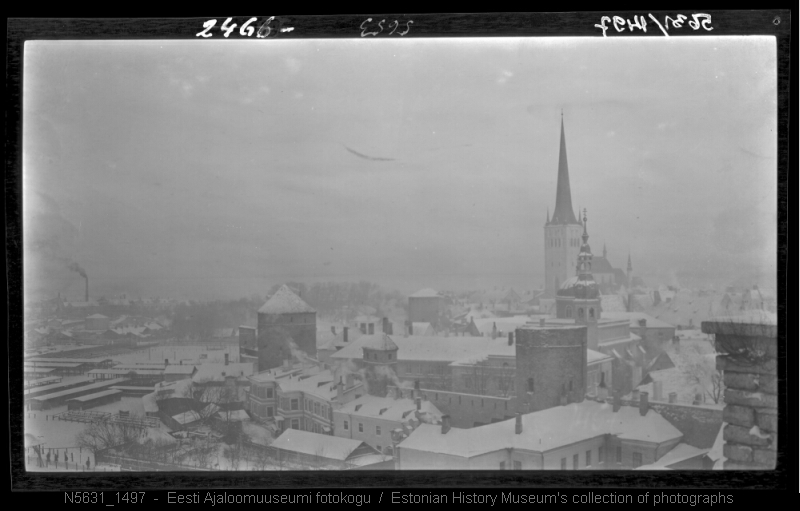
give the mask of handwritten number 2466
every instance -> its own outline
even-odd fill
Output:
[[[368,24],[372,22],[373,18],[368,18],[359,26],[362,30],[361,37],[370,36],[376,36],[384,30],[383,24],[387,21],[384,19],[377,23],[377,30],[373,27],[368,27]],[[387,28],[394,25],[391,31],[386,35],[393,35],[401,23],[397,19],[388,24]],[[410,30],[410,26],[413,22],[413,20],[407,20],[406,25],[406,30],[397,32],[398,35],[403,36],[407,34]]]

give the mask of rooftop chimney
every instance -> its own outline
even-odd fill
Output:
[[[388,335],[392,332],[390,332],[389,321],[387,317],[383,317],[382,323],[383,327],[383,333]]]
[[[653,400],[656,401],[661,401],[663,400],[662,383],[661,381],[653,381]]]
[[[230,354],[226,353],[224,355],[224,364],[227,366],[229,363],[229,355]]]
[[[341,399],[343,395],[344,391],[344,385],[342,379],[341,375],[338,383],[337,386],[337,399]]]
[[[441,433],[444,434],[448,433],[451,427],[450,422],[450,415],[443,415],[441,419]]]
[[[649,397],[647,392],[641,392],[640,396],[639,405],[639,411],[641,416],[646,416],[648,411],[649,404],[648,399]]]
[[[343,329],[343,342],[346,343],[348,342],[348,331],[350,329],[346,326],[344,326]]]
[[[614,390],[613,401],[613,412],[618,412],[621,406],[621,395],[619,390],[615,391]]]
[[[168,366],[169,365],[169,361],[166,357],[164,361],[165,366]]]
[[[375,333],[374,328],[374,323],[369,323],[368,326],[368,333],[369,335],[373,335]]]
[[[508,335],[508,346],[512,346],[514,342],[514,334],[513,332],[509,332]]]
[[[415,398],[420,397],[421,392],[420,391],[420,387],[419,380],[415,380],[414,383],[413,389],[410,393],[410,395],[412,399],[417,399]]]
[[[515,434],[521,434],[523,430],[522,416],[521,412],[516,414],[515,425]]]
[[[492,339],[496,339],[497,338],[498,330],[497,332],[496,322],[493,322],[492,335]]]
[[[415,402],[417,411],[421,411],[421,404],[422,400],[421,397],[416,397]]]
[[[413,324],[411,321],[407,321],[407,335],[413,335]]]

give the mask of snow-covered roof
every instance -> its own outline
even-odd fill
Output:
[[[364,442],[356,440],[292,429],[288,429],[271,443],[272,447],[303,454],[342,461],[347,460]]]
[[[468,458],[505,449],[520,449],[536,452],[543,452],[602,435],[613,435],[623,440],[660,443],[682,438],[681,432],[651,408],[645,416],[641,416],[638,407],[623,406],[615,413],[611,404],[585,401],[522,415],[523,429],[522,434],[515,434],[515,419],[469,429],[451,428],[446,434],[442,434],[440,426],[422,424],[397,447]]]
[[[494,339],[490,337],[432,336],[412,336],[406,337],[395,335],[390,337],[398,347],[397,359],[403,361],[417,360],[422,361],[453,362],[480,353],[487,353],[498,356],[515,356],[515,346],[508,346],[506,337]],[[363,335],[340,350],[330,355],[334,359],[363,359],[363,347],[376,337],[383,336],[384,334]]]
[[[623,296],[617,295],[600,295],[601,303],[601,310],[603,311],[603,315],[607,316],[611,312],[622,312],[626,311],[626,308]]]
[[[163,375],[191,375],[195,369],[195,365],[168,365],[164,370]]]
[[[240,410],[221,411],[217,413],[217,417],[224,421],[235,422],[240,422],[249,419],[249,416],[245,410],[239,409]]]
[[[597,363],[606,360],[611,360],[614,358],[608,355],[591,349],[587,349],[587,364]]]
[[[434,330],[430,322],[412,322],[412,329],[413,335],[429,335],[434,333]]]
[[[283,378],[277,381],[282,392],[293,392],[297,391],[317,397],[324,400],[332,400],[337,394],[337,381],[333,373],[329,370],[325,370],[309,376],[301,375],[292,376],[291,378]]]
[[[723,422],[719,430],[718,434],[712,447],[708,453],[709,458],[714,461],[713,470],[722,470],[726,459],[723,454],[724,438],[723,432],[727,423]]]
[[[512,316],[514,317],[498,318],[475,318],[473,321],[479,331],[485,335],[491,335],[496,324],[497,331],[506,334],[513,331],[517,328],[526,324],[532,321],[531,317],[527,316]]]
[[[108,319],[108,317],[101,314],[94,314],[89,316],[85,319]]]
[[[273,314],[296,313],[312,313],[316,312],[313,308],[308,305],[305,301],[296,294],[287,286],[283,284],[273,296],[269,298],[266,302],[258,311],[260,313]]]
[[[441,296],[438,292],[431,288],[425,288],[419,290],[411,295],[410,294],[410,298],[427,297],[439,297]]]
[[[652,464],[644,465],[638,468],[643,470],[667,468],[671,465],[708,453],[710,449],[701,449],[685,443],[680,443]]]
[[[610,311],[603,310],[603,317],[610,319],[624,319],[629,320],[631,327],[639,327],[639,321],[645,320],[647,328],[675,328],[674,326],[668,323],[643,312]]]
[[[383,419],[391,421],[403,422],[415,418],[416,405],[413,399],[406,398],[396,399],[389,397],[380,397],[369,395],[365,395],[344,405],[337,411],[348,415]],[[428,400],[421,400],[421,413],[426,414],[433,423],[441,419],[442,412]]]
[[[361,346],[368,349],[388,351],[389,350],[397,350],[398,348],[397,344],[390,338],[388,334],[377,334],[375,335],[370,335]]]
[[[221,363],[206,363],[197,366],[198,370],[191,379],[197,383],[202,383],[210,381],[223,382],[228,377],[244,378],[253,374],[253,363],[231,363],[227,364]]]

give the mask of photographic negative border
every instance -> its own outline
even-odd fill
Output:
[[[741,35],[770,35],[776,37],[778,71],[778,232],[779,360],[783,360],[779,374],[781,402],[779,454],[778,469],[764,472],[646,472],[612,471],[552,472],[448,471],[422,472],[390,471],[229,473],[102,473],[84,474],[26,473],[22,452],[23,418],[21,358],[23,334],[21,177],[22,153],[22,66],[25,41],[71,39],[85,40],[166,39],[196,40],[208,17],[157,19],[106,18],[8,19],[6,149],[6,238],[9,334],[9,376],[11,469],[13,490],[126,489],[164,489],[165,481],[174,489],[232,488],[340,488],[345,487],[468,488],[484,487],[501,488],[573,487],[592,488],[690,488],[701,489],[786,488],[788,457],[786,448],[788,437],[786,378],[787,373],[786,290],[788,195],[788,172],[790,162],[796,165],[796,140],[789,145],[789,88],[791,12],[787,9],[750,11],[703,11],[710,15],[713,31],[693,30],[687,26],[670,32],[669,37]],[[606,37],[666,37],[648,17],[649,13],[663,21],[664,16],[691,15],[698,11],[657,11],[538,13],[410,14],[344,14],[309,16],[275,15],[282,27],[293,27],[292,31],[272,32],[271,37],[281,39],[395,37],[399,34],[364,35],[366,19],[388,18],[414,21],[404,38],[471,37],[593,37],[602,45],[604,32],[596,26],[604,15],[626,18],[646,17],[648,31],[618,33],[608,29]],[[224,39],[218,28],[226,19],[218,16],[212,38]],[[249,16],[232,16],[238,24],[247,20]],[[229,39],[246,37],[234,29]],[[258,24],[268,17],[258,15]],[[270,45],[270,36],[262,43]]]

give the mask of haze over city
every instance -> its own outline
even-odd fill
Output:
[[[381,40],[201,41],[38,41],[26,43],[23,106],[25,293],[34,299],[65,295],[81,300],[85,282],[69,265],[75,262],[90,275],[93,296],[124,292],[134,295],[202,299],[263,295],[274,285],[288,281],[370,281],[408,293],[426,286],[442,289],[473,289],[506,286],[528,289],[544,285],[542,227],[554,207],[562,110],[574,207],[588,210],[588,227],[595,255],[606,245],[610,262],[621,268],[630,252],[637,272],[649,285],[724,286],[731,284],[774,286],[776,275],[776,61],[774,40],[766,37],[667,38],[602,40],[526,38]]]

